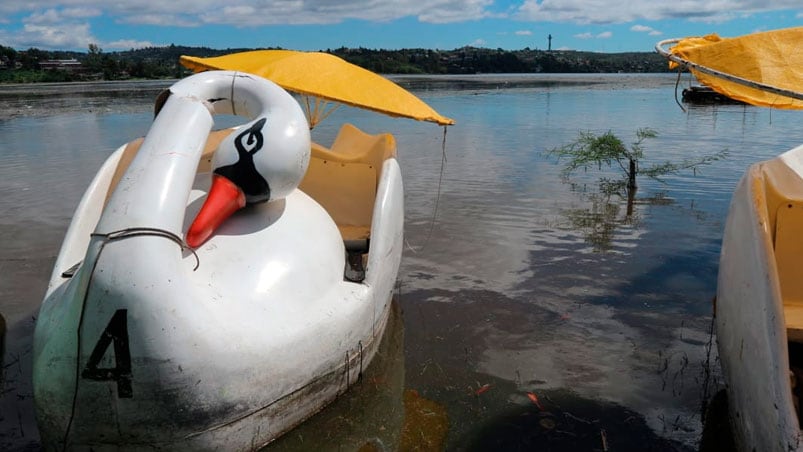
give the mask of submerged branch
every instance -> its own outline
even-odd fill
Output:
[[[722,160],[728,156],[728,150],[721,150],[714,154],[694,159],[686,159],[680,162],[671,162],[667,161],[662,163],[654,165],[648,168],[639,172],[645,176],[663,182],[660,177],[670,174],[676,174],[682,171],[691,169],[696,173],[698,166],[706,165],[716,161]]]

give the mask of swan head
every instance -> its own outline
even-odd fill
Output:
[[[311,145],[308,127],[305,118],[300,125],[297,121],[281,121],[277,124],[271,123],[271,117],[262,116],[235,130],[222,141],[212,160],[212,184],[204,204],[187,232],[186,239],[188,246],[195,248],[203,244],[230,215],[247,205],[261,203],[285,198],[300,184],[309,163]]]

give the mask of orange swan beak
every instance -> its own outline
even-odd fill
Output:
[[[246,205],[245,193],[235,184],[225,177],[217,174],[213,174],[212,184],[205,202],[190,227],[186,235],[186,242],[192,248],[196,248],[203,244],[224,221],[235,212]]]

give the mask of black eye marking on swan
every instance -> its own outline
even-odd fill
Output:
[[[214,172],[229,179],[243,190],[247,203],[255,203],[267,201],[270,197],[270,188],[268,183],[262,175],[256,170],[253,159],[254,155],[263,149],[264,141],[262,130],[266,122],[266,118],[261,118],[250,127],[237,135],[233,141],[238,154],[238,161],[234,164],[217,168]]]

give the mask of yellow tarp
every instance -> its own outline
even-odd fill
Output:
[[[803,94],[803,27],[797,27],[752,34],[734,38],[720,38],[717,34],[681,39],[676,45],[669,49],[670,53],[687,61],[734,76],[774,87]],[[750,87],[690,68],[691,71],[700,82],[729,97],[755,105],[784,109],[803,109],[803,101],[755,88]],[[677,67],[678,63],[670,62],[670,67]]]
[[[393,82],[379,75],[355,65],[333,55],[319,52],[305,52],[285,50],[259,50],[236,53],[218,57],[204,58],[185,56],[180,56],[180,64],[196,72],[213,69],[232,70],[246,72],[261,76],[272,81],[290,91],[371,110],[394,116],[434,122],[443,125],[454,125],[454,120],[441,115],[417,97]]]

